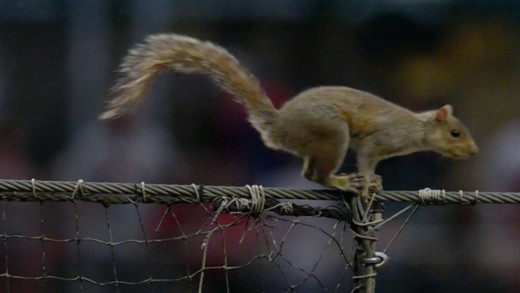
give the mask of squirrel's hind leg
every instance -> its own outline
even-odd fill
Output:
[[[308,180],[330,187],[352,192],[358,193],[363,189],[365,181],[364,177],[357,173],[337,175],[334,174],[340,166],[343,161],[346,151],[346,149],[343,153],[337,152],[324,152],[318,155],[307,157],[305,159],[302,174]]]

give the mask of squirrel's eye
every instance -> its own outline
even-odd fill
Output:
[[[455,130],[451,130],[450,135],[451,133],[451,136],[455,138],[460,137],[461,134],[460,131],[453,129]]]

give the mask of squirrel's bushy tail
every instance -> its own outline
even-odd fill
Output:
[[[275,107],[260,86],[259,81],[243,67],[239,63],[234,57],[223,48],[209,42],[205,42],[189,37],[173,34],[161,34],[148,37],[145,42],[130,50],[120,67],[121,76],[117,83],[112,89],[111,93],[113,100],[109,102],[107,111],[99,115],[101,119],[115,118],[132,110],[145,96],[157,75],[164,70],[171,69],[178,72],[187,73],[198,73],[210,76],[217,85],[232,95],[236,101],[246,106],[249,113],[249,119],[255,128],[259,130],[264,135],[269,132],[277,114]]]

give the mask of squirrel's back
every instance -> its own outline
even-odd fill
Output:
[[[286,125],[299,120],[316,120],[322,123],[329,121],[331,126],[334,125],[338,127],[345,124],[349,126],[350,136],[357,137],[357,136],[369,134],[381,127],[387,127],[387,123],[394,119],[401,120],[414,119],[413,112],[392,103],[367,92],[343,86],[322,86],[309,89],[302,92],[284,105],[280,110],[282,119],[279,125]],[[313,116],[314,117],[301,117],[302,113]]]

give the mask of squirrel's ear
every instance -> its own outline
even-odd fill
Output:
[[[451,105],[445,105],[437,110],[435,117],[435,121],[437,122],[441,122],[445,121],[450,117],[451,117],[453,113],[453,109]]]

